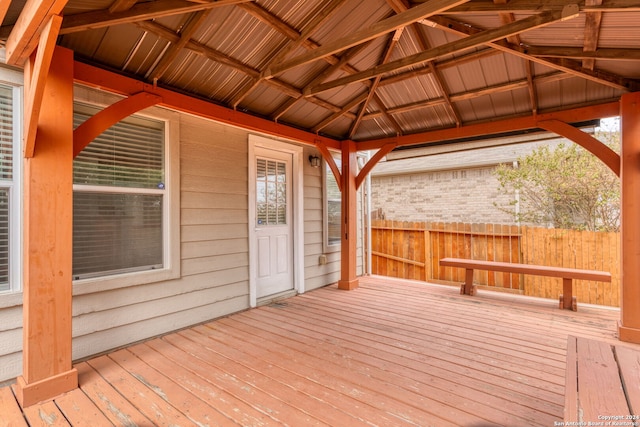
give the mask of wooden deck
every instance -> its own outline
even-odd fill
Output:
[[[457,288],[369,276],[355,291],[338,291],[335,285],[197,326],[77,364],[81,388],[47,403],[28,408],[23,412],[30,426],[100,426],[104,425],[147,426],[254,426],[271,425],[390,426],[403,425],[436,426],[458,425],[467,426],[551,426],[563,419],[565,359],[568,334],[615,342],[618,311],[581,305],[578,312],[557,309],[557,302],[482,291],[476,297],[460,296]],[[0,425],[15,413],[15,426],[26,425],[9,387],[0,391]]]

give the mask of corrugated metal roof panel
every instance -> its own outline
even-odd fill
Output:
[[[417,109],[401,113],[394,116],[399,123],[401,123],[406,134],[418,133],[424,126],[431,128],[439,128],[455,126],[455,122],[450,113],[449,107],[443,104],[436,105],[426,108]]]
[[[345,2],[336,13],[333,14],[326,24],[313,33],[313,39],[322,45],[330,41],[337,40],[349,35],[355,31],[370,27],[373,24],[393,14],[392,11],[384,0],[354,0]]]
[[[640,47],[640,12],[624,12],[616,13],[612,12],[603,14],[598,43],[598,47],[603,48],[625,47],[636,49]]]
[[[241,108],[252,111],[264,116],[268,116],[281,105],[285,102],[290,100],[291,98],[280,91],[267,84],[261,84],[253,90],[241,104]]]
[[[218,6],[210,10],[205,21],[160,77],[158,85],[194,94],[226,106],[268,117],[277,117],[278,111],[348,51],[343,49],[324,59],[319,58],[275,75],[271,83],[282,83],[283,90],[264,82],[248,91],[259,76],[298,35],[303,33],[313,19],[330,4],[328,0],[255,0],[244,4]],[[354,138],[359,140],[394,135],[399,131],[380,113],[387,110],[402,128],[401,133],[412,133],[457,125],[457,114],[464,124],[527,114],[534,108],[528,88],[527,75],[530,65],[521,56],[494,50],[486,44],[440,56],[435,60],[437,75],[431,74],[426,63],[414,63],[386,73],[375,92],[382,105],[371,102]],[[198,13],[180,13],[159,17],[139,16],[144,21],[62,35],[59,44],[74,50],[81,60],[121,71],[151,83],[153,69],[171,50],[183,29]],[[561,60],[540,58],[533,65],[533,76],[540,112],[617,99],[622,92],[603,79],[600,83],[592,81],[608,74],[635,89],[640,87],[640,61],[597,60],[595,72],[579,70],[581,59],[564,58],[569,68],[556,65]],[[504,14],[483,12],[446,15],[439,21],[446,26],[418,24],[405,28],[389,59],[395,61],[407,58],[423,50],[422,36],[429,48],[435,48],[467,37],[453,31],[493,29],[504,25]],[[308,36],[317,47],[343,39],[395,15],[387,0],[338,0],[341,6]],[[278,119],[311,130],[369,90],[365,83],[356,82],[316,94],[314,98],[301,100]],[[521,33],[522,47],[566,46],[583,48],[585,39],[585,14]],[[638,49],[640,13],[636,7],[633,12],[604,12],[598,43],[599,48]],[[380,34],[349,61],[345,67],[324,78],[324,82],[371,69],[380,63],[392,31]],[[114,0],[70,0],[64,10],[65,18],[83,12],[100,11],[103,20],[111,17],[105,10]],[[339,138],[347,137],[355,114],[363,107],[362,103],[321,130]],[[4,24],[16,19],[25,1],[13,0]],[[288,60],[309,52],[308,43],[295,49],[283,59]],[[175,3],[154,1],[154,6],[198,6],[205,3]],[[534,13],[514,13],[515,19],[525,19]],[[445,105],[445,93],[450,97],[453,106]],[[410,6],[421,7],[425,2],[412,2]],[[549,2],[541,2],[539,8],[547,9]],[[369,75],[366,80],[373,81],[376,77]]]
[[[344,117],[341,117],[330,124],[324,128],[320,130],[320,133],[323,134],[336,136],[348,134],[352,124],[351,120]]]

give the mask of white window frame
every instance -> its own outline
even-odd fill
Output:
[[[329,235],[328,206],[329,200],[327,192],[328,187],[327,184],[327,180],[329,176],[334,177],[332,171],[328,167],[327,161],[323,159],[322,164],[323,171],[322,174],[323,200],[323,252],[326,253],[338,252],[341,248],[341,242],[333,244],[329,244]],[[342,170],[341,163],[341,153],[332,153],[333,158],[340,171]]]
[[[179,149],[180,145],[179,114],[165,109],[155,107],[133,114],[139,117],[164,122],[165,134],[165,190],[163,198],[163,268],[152,270],[139,271],[74,280],[73,295],[78,295],[158,282],[179,278],[180,274],[180,179],[179,164],[180,158]],[[117,102],[120,98],[104,93],[95,91],[82,87],[76,87],[76,103],[101,108]],[[74,191],[80,188],[89,192],[91,186],[74,185]],[[128,188],[119,188],[119,192],[128,192]],[[95,102],[98,97],[104,104]],[[87,102],[88,98],[94,102]]]
[[[0,66],[0,84],[12,89],[13,111],[13,166],[12,174],[13,178],[11,182],[0,182],[0,187],[9,189],[10,194],[9,199],[10,206],[9,213],[10,228],[9,235],[9,251],[10,257],[9,266],[9,290],[0,291],[0,308],[11,306],[21,302],[22,294],[22,205],[22,162],[23,158],[21,149],[22,143],[23,115],[23,77],[21,72]]]

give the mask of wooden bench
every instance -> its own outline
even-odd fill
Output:
[[[545,276],[558,277],[563,279],[563,293],[559,299],[559,304],[560,308],[577,310],[577,306],[576,299],[573,295],[572,284],[574,279],[590,280],[606,282],[611,282],[611,274],[607,272],[592,270],[588,270],[558,267],[553,267],[525,264],[464,259],[460,258],[442,258],[439,262],[441,266],[464,268],[466,269],[465,280],[461,287],[461,294],[471,295],[475,295],[476,291],[476,287],[473,283],[473,270],[482,270],[499,271],[508,273],[527,274]]]
[[[569,335],[567,345],[567,359],[565,385],[564,425],[640,425],[640,350],[621,345],[613,345],[603,342]]]

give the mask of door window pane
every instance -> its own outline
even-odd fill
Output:
[[[256,209],[257,207],[256,217],[257,225],[287,225],[287,191],[286,170],[286,163],[273,160],[258,158],[256,161]]]

